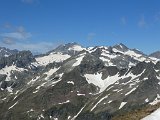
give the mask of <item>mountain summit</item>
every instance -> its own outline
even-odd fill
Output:
[[[66,53],[73,54],[81,51],[85,49],[86,48],[84,48],[80,45],[79,44],[74,42],[75,43],[70,43],[58,46],[58,47],[48,53],[57,52]]]
[[[121,43],[119,44],[118,44],[112,47],[115,48],[116,48],[116,49],[121,51],[124,52],[128,50],[128,47]]]
[[[151,57],[157,58],[160,59],[160,51],[156,51],[158,52],[155,52],[149,55]]]

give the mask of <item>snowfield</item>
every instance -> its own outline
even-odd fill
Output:
[[[22,72],[26,70],[27,72],[27,70],[23,68],[19,68],[14,65],[10,66],[7,66],[4,68],[0,70],[0,74],[4,74],[7,75],[6,80],[6,81],[10,81],[11,79],[10,77],[13,70],[14,71]],[[16,76],[15,75],[15,77],[16,77]]]
[[[83,48],[82,47],[78,45],[75,45],[71,47],[67,50],[81,51],[85,49]]]
[[[146,117],[140,120],[160,120],[160,108],[158,109],[154,112]]]
[[[80,64],[83,59],[85,55],[86,54],[82,54],[80,57],[76,58],[76,62],[71,66],[75,66],[73,67],[80,65]]]
[[[62,62],[67,59],[71,57],[71,56],[67,54],[57,53],[50,53],[49,55],[41,57],[36,58],[36,60],[40,65],[44,66],[50,63],[57,62]]]
[[[117,76],[120,76],[117,74],[114,76],[109,76],[105,79],[103,81],[102,77],[102,73],[97,73],[95,74],[87,74],[83,75],[85,76],[88,83],[90,84],[90,83],[94,84],[94,85],[99,87],[100,89],[100,93],[104,91],[109,85],[114,84],[117,80],[121,79]]]

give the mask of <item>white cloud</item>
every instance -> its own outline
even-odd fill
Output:
[[[138,24],[138,26],[142,28],[146,28],[147,26],[147,24],[145,20],[144,16],[142,16],[139,21]]]
[[[87,40],[93,40],[96,35],[96,33],[95,33],[91,32],[93,33],[88,33],[87,38]]]
[[[2,26],[4,26],[4,28],[8,29],[12,28],[11,24],[10,23],[6,23]]]
[[[160,12],[159,12],[154,16],[155,22],[159,22],[160,20]]]
[[[11,38],[19,40],[24,40],[32,36],[31,33],[23,33],[17,32],[13,32],[11,33],[1,33],[0,36],[5,37]]]
[[[11,49],[25,50],[29,50],[33,52],[34,53],[44,53],[55,48],[56,46],[60,44],[60,42],[54,43],[46,42],[42,42],[36,43],[30,39],[32,36],[33,35],[29,32],[26,32],[25,28],[22,26],[15,26],[8,24],[6,24],[4,25],[5,31],[6,32],[0,33],[0,46],[1,46]]]
[[[18,30],[16,31],[22,33],[25,32],[25,28],[23,26],[18,26],[16,29]]]
[[[2,42],[5,44],[12,45],[10,44],[15,44],[15,40],[11,38],[7,37],[3,38]]]
[[[6,32],[0,33],[0,36],[3,42],[4,43],[9,44],[13,44],[19,41],[24,41],[30,38],[31,36],[32,38],[32,34],[30,32],[26,32],[24,27],[22,26],[16,26],[16,27],[9,24],[5,24],[4,29],[5,27]]]
[[[125,17],[121,17],[121,19],[120,20],[123,25],[126,25],[127,21],[126,23],[126,18]]]
[[[44,53],[49,51],[52,50],[60,44],[56,43],[44,42],[39,42],[41,43],[23,43],[9,44],[0,43],[1,45],[7,48],[12,49],[25,50],[29,50],[33,52],[34,53]]]

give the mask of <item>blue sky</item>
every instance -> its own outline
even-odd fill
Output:
[[[108,46],[120,43],[124,43],[126,45],[131,48],[136,48],[148,54],[155,51],[160,50],[160,0],[0,0],[0,46],[4,46],[12,49],[16,48],[21,50],[24,49],[29,49],[35,52],[44,52],[50,50],[54,48],[58,45],[70,42],[76,42],[84,46],[92,46],[103,45]]]

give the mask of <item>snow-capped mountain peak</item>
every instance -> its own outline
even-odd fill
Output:
[[[153,53],[148,56],[153,57],[159,59],[160,59],[160,51],[157,51]]]
[[[112,47],[123,52],[127,51],[128,50],[128,46],[127,48],[124,44],[120,43],[121,44],[118,44]]]

